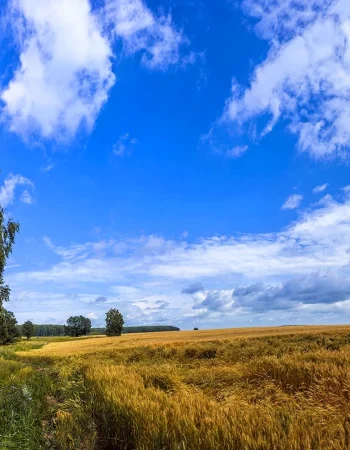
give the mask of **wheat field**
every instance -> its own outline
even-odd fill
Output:
[[[255,328],[159,333],[131,334],[113,338],[101,337],[54,342],[33,350],[17,352],[17,357],[38,370],[47,371],[57,379],[58,389],[51,427],[54,445],[59,449],[172,450],[278,450],[350,449],[350,326],[308,327]]]

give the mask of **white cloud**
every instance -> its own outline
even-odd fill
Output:
[[[113,154],[116,156],[122,157],[124,156],[128,156],[134,151],[135,147],[139,142],[138,139],[130,137],[130,133],[126,133],[120,137],[116,143],[113,147]]]
[[[336,308],[343,305],[341,303],[348,303],[350,299],[350,274],[348,270],[345,276],[332,273],[321,274],[317,272],[295,277],[276,285],[267,285],[263,283],[257,283],[250,285],[229,290],[220,290],[206,291],[204,296],[199,300],[195,297],[192,309],[207,313],[211,311],[221,312],[244,313],[290,310],[295,311],[311,306],[317,305],[317,309],[322,305],[336,305]]]
[[[349,263],[350,221],[350,199],[347,195],[343,202],[338,202],[329,197],[313,209],[302,211],[298,220],[285,229],[275,233],[218,237],[206,238],[191,244],[184,241],[170,241],[159,237],[151,236],[78,244],[67,247],[52,247],[63,260],[46,270],[29,272],[13,275],[20,279],[40,282],[51,281],[63,284],[67,282],[96,283],[108,283],[112,285],[131,286],[140,285],[141,281],[158,281],[161,288],[172,282],[182,282],[175,292],[179,292],[184,286],[183,281],[193,282],[198,280],[230,277],[232,284],[236,279],[239,284],[244,280],[252,280],[262,281],[268,278],[275,278],[298,275],[327,269],[338,270]],[[104,253],[97,253],[96,249],[102,242],[105,247]]]
[[[244,146],[237,146],[232,149],[227,151],[226,154],[229,157],[235,158],[239,158],[241,156],[248,150],[248,146],[246,145]]]
[[[325,191],[329,185],[329,183],[328,183],[321,185],[317,186],[313,189],[313,193],[318,194],[316,193],[321,193]]]
[[[99,318],[98,314],[95,313],[95,312],[91,312],[86,315],[89,319],[93,320],[97,320]]]
[[[27,138],[34,130],[47,138],[60,138],[73,136],[82,123],[91,129],[97,115],[107,99],[109,91],[116,79],[111,69],[112,52],[108,40],[103,36],[97,16],[92,13],[88,0],[12,0],[10,20],[14,28],[14,34],[18,41],[20,50],[19,65],[7,87],[0,93],[5,106],[4,112],[10,123],[11,130]]]
[[[45,165],[40,168],[40,171],[44,173],[47,173],[54,169],[55,165],[53,163],[49,163]]]
[[[135,294],[139,292],[140,291],[136,288],[132,286],[111,286],[109,289],[109,291],[115,294],[120,295],[126,295]]]
[[[288,197],[284,204],[283,204],[281,209],[285,210],[288,209],[295,209],[300,206],[301,203],[303,199],[303,196],[299,194],[293,194]]]
[[[140,0],[106,0],[106,4],[92,7],[90,0],[9,0],[9,11],[7,19],[12,28],[12,32],[16,45],[15,49],[19,51],[19,61],[8,84],[0,91],[0,96],[3,103],[2,116],[8,123],[11,130],[19,134],[25,139],[37,135],[56,140],[66,140],[73,137],[82,127],[89,131],[93,126],[98,115],[107,100],[116,78],[112,71],[113,47],[116,40],[122,40],[127,56],[141,51],[143,64],[149,68],[165,70],[169,65],[179,63],[183,65],[194,60],[192,52],[185,56],[181,56],[181,48],[189,43],[181,31],[173,25],[171,16],[162,14],[156,15]],[[51,164],[41,169],[47,172],[53,168]],[[137,144],[136,139],[131,139],[131,145]]]
[[[163,15],[155,16],[142,0],[107,0],[105,9],[107,22],[112,28],[116,37],[122,39],[124,43],[126,52],[130,54],[138,52],[143,52],[142,61],[145,65],[153,69],[156,68],[164,69],[171,64],[177,63],[180,59],[180,52],[181,46],[188,43],[182,32],[178,30],[173,26],[171,17]]]
[[[233,236],[217,236],[200,239],[192,244],[181,239],[175,241],[152,235],[114,239],[56,247],[49,239],[45,239],[46,245],[56,253],[60,261],[46,268],[23,272],[22,266],[7,273],[7,280],[13,289],[14,305],[19,307],[20,291],[45,292],[40,296],[31,293],[29,307],[46,313],[50,308],[58,311],[59,317],[72,311],[91,312],[91,303],[101,318],[111,305],[118,307],[128,316],[129,323],[154,323],[191,324],[193,320],[203,321],[207,326],[249,324],[249,319],[259,323],[266,318],[266,312],[278,323],[289,321],[296,323],[300,318],[311,323],[322,319],[322,314],[329,314],[327,320],[342,321],[350,298],[350,196],[344,191],[342,201],[336,201],[330,195],[317,204],[300,211],[298,219],[285,228],[273,233],[241,234]]]
[[[22,194],[20,198],[20,201],[27,204],[33,204],[34,202],[32,196],[27,189],[25,189]]]
[[[255,67],[249,87],[244,89],[233,82],[231,97],[227,101],[221,124],[242,127],[261,116],[270,118],[260,133],[260,137],[270,132],[279,120],[285,120],[289,125],[289,129],[297,135],[299,150],[308,152],[316,158],[347,155],[350,142],[350,7],[348,0],[337,0],[321,2],[317,0],[278,0],[271,2],[264,0],[246,0],[244,4],[246,12],[259,20],[257,30],[263,37],[269,40],[270,50],[265,61]]]
[[[273,1],[267,0],[244,0],[242,3],[243,9],[246,13],[257,19],[256,31],[267,39],[273,39],[277,33],[283,40],[287,40],[290,36],[295,34],[306,26],[312,24],[318,17],[321,12],[334,2],[333,0],[307,0],[277,0]]]
[[[0,202],[1,206],[5,208],[14,201],[15,194],[16,188],[23,185],[32,188],[34,187],[33,183],[28,179],[20,175],[16,175],[10,174],[5,180],[3,185],[0,189]],[[30,204],[33,202],[30,194],[27,189],[22,194],[20,200],[25,203]]]

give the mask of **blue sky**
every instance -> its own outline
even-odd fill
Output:
[[[21,230],[5,276],[13,291],[8,306],[21,322],[30,319],[38,323],[63,323],[71,314],[87,314],[95,325],[103,325],[106,310],[115,306],[125,314],[127,324],[173,324],[182,328],[348,322],[350,309],[350,198],[349,161],[350,129],[350,7],[346,0],[253,0],[216,2],[116,0],[10,0],[1,7],[0,84],[1,202],[21,224]]]

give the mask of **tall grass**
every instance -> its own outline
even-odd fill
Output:
[[[44,418],[50,415],[48,406],[45,401],[45,399],[53,389],[52,379],[45,373],[35,369],[20,361],[15,356],[15,351],[20,350],[37,348],[42,345],[21,342],[13,346],[5,347],[0,348],[0,448],[5,450],[10,449],[17,449],[36,450],[44,447],[48,441],[45,436],[45,425]]]
[[[65,415],[58,419],[57,426],[64,428],[66,435],[71,426],[79,436],[76,417],[78,412],[83,423],[89,423],[94,432],[89,434],[91,448],[123,450],[176,450],[180,449],[197,450],[233,450],[284,449],[288,450],[341,449],[350,448],[350,377],[349,373],[350,351],[350,337],[349,330],[330,333],[292,334],[260,338],[190,342],[161,343],[138,347],[133,345],[119,348],[117,338],[113,348],[103,347],[88,360],[80,355],[72,357],[71,364],[81,368],[83,387],[80,398],[81,404],[65,411]],[[78,448],[76,442],[70,447],[66,441],[62,448]],[[61,355],[61,350],[57,347],[57,355]]]
[[[18,352],[16,361],[6,360],[5,364],[29,364],[20,378],[18,371],[16,378],[21,389],[37,376],[38,368],[45,367],[54,383],[56,407],[52,409],[52,430],[54,447],[63,450],[83,449],[88,450],[275,450],[338,450],[350,448],[350,327],[299,327],[256,330],[221,330],[206,332],[167,333],[159,335],[130,335],[119,338],[95,338],[75,341],[57,342],[29,352]],[[17,446],[17,448],[45,448],[38,433],[36,447]],[[35,398],[46,397],[44,391]],[[8,365],[7,374],[13,370]]]

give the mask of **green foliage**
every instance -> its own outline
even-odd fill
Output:
[[[136,326],[132,327],[124,327],[122,331],[122,334],[133,333],[137,333],[156,332],[177,331],[181,330],[177,327],[171,326]]]
[[[62,336],[66,335],[65,334],[65,325],[43,324],[34,324],[34,329],[33,336],[40,337]],[[21,335],[25,334],[22,331],[23,325],[19,325],[18,328],[20,332]]]
[[[124,323],[124,320],[122,314],[116,309],[110,309],[106,314],[106,335],[109,336],[120,336],[122,332]]]
[[[135,333],[139,333],[160,332],[175,331],[179,331],[181,330],[177,327],[173,326],[167,326],[137,326],[123,327],[122,332],[122,334]],[[102,335],[106,334],[106,328],[104,327],[99,327],[97,328],[91,328],[91,333],[89,334],[98,335]]]
[[[79,315],[81,316],[72,316],[67,320],[67,324],[65,328],[65,334],[69,336],[76,337],[77,337],[90,334],[91,327],[91,323],[90,319],[83,317],[85,316]]]
[[[20,337],[17,327],[17,321],[13,313],[1,307],[0,314],[0,345],[6,345],[13,342]]]
[[[23,335],[29,340],[34,334],[34,325],[31,321],[27,321],[23,324],[22,331],[22,335]]]
[[[4,272],[7,260],[11,253],[15,242],[15,237],[19,230],[19,224],[10,219],[5,223],[5,210],[0,205],[0,345],[7,344],[14,341],[18,337],[18,333],[16,329],[16,320],[14,317],[13,313],[8,312],[3,306],[4,302],[9,300],[10,293],[10,289],[8,285],[5,285],[4,278]]]
[[[0,307],[2,307],[3,302],[9,300],[10,288],[6,285],[4,285],[4,271],[6,264],[8,258],[12,252],[15,241],[15,237],[19,230],[19,224],[10,219],[5,224],[5,210],[0,205]]]
[[[38,450],[58,448],[52,443],[54,436],[52,432],[53,423],[50,418],[56,405],[49,403],[56,392],[58,381],[54,382],[48,367],[29,365],[27,361],[21,361],[16,352],[41,348],[44,343],[20,340],[14,344],[6,346],[0,348],[0,450]]]

